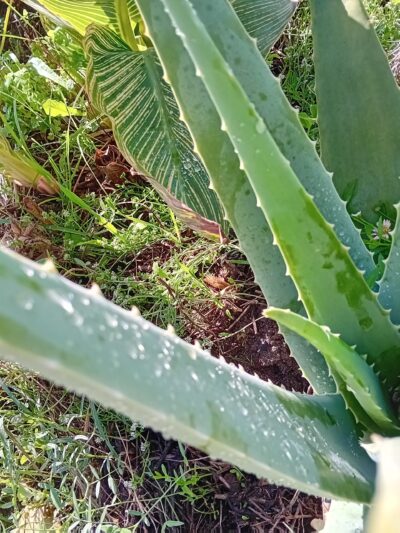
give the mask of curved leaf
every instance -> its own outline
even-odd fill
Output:
[[[376,296],[369,288],[362,275],[352,261],[347,250],[342,246],[332,227],[326,222],[310,196],[302,186],[287,159],[283,156],[263,120],[235,77],[188,0],[157,0],[164,5],[178,34],[189,53],[200,77],[204,82],[241,160],[241,164],[256,194],[257,200],[270,226],[310,318],[340,332],[345,342],[357,346],[357,352],[368,354],[368,361],[376,365],[376,371],[382,375],[382,380],[390,389],[399,385],[398,362],[400,355],[400,337],[398,329],[391,324],[387,313],[379,305]],[[226,0],[214,0],[213,5]]]
[[[346,385],[353,393],[360,405],[381,430],[387,434],[399,434],[398,424],[393,413],[388,400],[383,391],[380,382],[370,366],[366,363],[358,353],[339,338],[339,335],[334,334],[327,328],[287,310],[270,308],[263,314],[304,337],[323,354],[329,365],[343,380]]]
[[[400,201],[400,93],[390,69],[386,56],[369,21],[361,0],[311,0],[318,107],[318,119],[320,131],[322,158],[328,169],[334,173],[334,182],[341,196],[350,202],[348,207],[354,212],[361,211],[366,218],[373,221],[379,217],[375,210],[383,205],[392,212],[393,205]]]
[[[238,18],[228,7],[228,2],[211,2],[200,0],[191,0],[199,17],[207,29],[208,33],[265,123],[279,149],[288,161],[307,192],[313,196],[316,205],[326,220],[335,226],[336,233],[343,244],[350,247],[350,254],[358,268],[368,273],[374,269],[375,265],[348,213],[332,182],[332,177],[323,166],[315,148],[315,143],[310,141],[301,124],[296,110],[292,108],[281,88],[280,84],[266,64],[263,58],[255,48],[253,43],[246,34]],[[159,50],[160,57],[164,51]]]
[[[293,14],[297,6],[297,0],[230,0],[233,8],[251,37],[256,39],[258,48],[262,54],[266,54],[278,38],[286,26]]]
[[[178,107],[169,86],[162,78],[163,73],[154,49],[141,52],[134,52],[113,32],[106,27],[90,26],[85,39],[85,47],[88,60],[88,88],[95,105],[112,119],[115,138],[119,148],[130,163],[150,178],[152,183],[168,203],[187,224],[194,229],[219,237],[221,233],[220,227],[226,228],[221,207],[215,193],[209,189],[209,177],[203,165],[193,150],[193,144],[188,130],[180,119]]]
[[[45,194],[53,195],[59,193],[60,187],[56,180],[41,169],[37,162],[23,153],[19,153],[12,149],[8,141],[5,137],[0,136],[0,171],[5,178],[22,186],[29,188],[33,187]]]
[[[321,495],[364,502],[370,501],[376,467],[358,443],[352,419],[345,409],[341,397],[335,396],[314,397],[287,392],[247,374],[238,368],[217,359],[129,312],[115,306],[97,294],[67,281],[43,267],[22,259],[12,252],[0,251],[0,355],[42,373],[46,377],[113,408],[162,432],[168,437],[174,437],[276,483],[284,484]]]

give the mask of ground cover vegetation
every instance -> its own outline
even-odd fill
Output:
[[[84,82],[88,66],[80,38],[17,1],[1,5],[3,25],[0,92],[4,167],[1,188],[0,236],[4,245],[40,263],[51,257],[60,274],[85,287],[97,286],[107,299],[126,309],[138,308],[144,318],[163,328],[172,327],[180,337],[244,367],[246,371],[298,392],[311,391],[273,322],[261,315],[266,303],[234,234],[218,243],[198,234],[182,222],[174,204],[166,203],[118,149],[109,119],[87,94]],[[120,414],[57,387],[15,365],[2,362],[0,409],[1,474],[0,519],[3,530],[24,530],[26,523],[49,530],[109,531],[222,530],[278,530],[311,531],[311,521],[321,516],[321,500],[291,490],[271,485],[228,464],[209,459],[205,454],[178,441],[171,441]],[[303,2],[282,36],[266,57],[274,74],[282,79],[282,87],[310,137],[319,144],[309,3]],[[382,274],[389,253],[396,216],[384,208],[374,220],[362,213],[352,217],[376,263],[367,281],[372,288]],[[399,39],[398,7],[394,3],[375,0],[366,3],[379,37],[396,70],[396,43]],[[44,179],[38,179],[44,169]]]

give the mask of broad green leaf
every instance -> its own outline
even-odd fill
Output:
[[[262,54],[266,54],[281,34],[294,12],[297,6],[297,1],[289,0],[230,0],[233,8],[245,28],[252,38],[256,39],[258,48]]]
[[[291,393],[253,377],[236,367],[214,358],[207,353],[156,327],[135,314],[117,307],[94,292],[68,282],[45,267],[23,259],[13,253],[1,250],[0,257],[0,353],[2,357],[18,362],[57,382],[121,412],[171,437],[181,440],[271,481],[325,496],[368,502],[372,496],[375,466],[358,443],[352,419],[345,409],[341,398],[336,395],[318,397]]]
[[[71,106],[67,106],[64,102],[52,99],[47,99],[43,104],[43,108],[46,114],[52,117],[60,117],[77,116],[81,116],[85,114],[81,111]]]
[[[88,26],[93,23],[107,26],[118,33],[119,27],[114,0],[24,0],[25,3],[51,17],[55,16],[62,21],[66,22],[68,25],[82,35],[84,35]],[[138,19],[138,11],[134,0],[126,0],[132,21]]]
[[[209,189],[209,177],[201,161],[193,150],[193,144],[187,128],[180,119],[178,107],[169,86],[162,78],[163,73],[154,49],[141,52],[132,51],[116,34],[104,27],[91,26],[84,41],[88,60],[88,88],[95,105],[112,119],[115,138],[119,148],[130,163],[149,177],[154,186],[177,213],[189,226],[213,236],[218,236],[227,226],[223,219],[222,209],[214,191]]]
[[[286,268],[278,248],[273,245],[273,237],[263,214],[257,207],[255,195],[244,173],[239,166],[239,161],[229,138],[220,128],[220,118],[200,78],[196,77],[192,62],[175,33],[170,21],[162,6],[156,3],[139,0],[138,4],[171,84],[182,113],[196,143],[197,148],[210,175],[213,188],[224,201],[225,212],[240,242],[240,246],[248,259],[257,281],[267,300],[271,305],[290,308],[300,313],[302,307],[297,298],[297,291],[291,279],[285,275]],[[284,331],[285,338],[304,374],[317,392],[333,392],[337,389],[329,376],[327,367],[322,357],[302,339],[289,331]]]
[[[379,296],[379,300],[383,306],[390,311],[392,322],[396,324],[400,324],[400,215],[400,204],[396,204],[397,213],[396,224],[392,236],[392,243],[389,255],[385,263],[385,268],[383,276],[380,282]]]
[[[256,194],[258,203],[265,215],[288,267],[288,271],[295,283],[310,318],[318,323],[327,325],[334,331],[340,331],[345,342],[356,347],[358,352],[368,354],[368,362],[374,364],[389,388],[399,386],[398,363],[400,355],[400,338],[398,330],[391,323],[386,312],[378,304],[376,295],[370,290],[362,275],[350,258],[348,251],[342,246],[333,229],[325,220],[299,181],[290,164],[280,151],[262,118],[225,61],[190,3],[186,0],[158,0],[166,8],[177,33],[186,48],[220,115],[223,125],[236,149],[241,160],[241,164]],[[214,0],[213,5],[221,4],[225,0]]]
[[[361,0],[311,0],[313,24],[314,52],[322,158],[328,169],[334,173],[334,182],[342,197],[350,200],[349,207],[352,212],[361,211],[366,218],[373,221],[379,217],[375,210],[382,205],[391,210],[394,204],[400,201],[400,93],[390,69],[387,59],[367,16]]]
[[[57,16],[59,21],[64,21],[81,34],[84,35],[88,26],[93,23],[104,25],[109,27],[122,36],[126,32],[121,31],[120,22],[124,24],[125,20],[119,22],[117,13],[119,4],[120,6],[125,0],[25,0],[25,3],[51,17]],[[280,35],[293,14],[298,3],[293,0],[230,0],[233,7],[237,13],[246,29],[252,37],[256,39],[260,50],[265,55]],[[127,0],[127,5],[131,20],[138,20],[139,16],[135,0]]]
[[[388,400],[383,391],[380,382],[372,369],[358,353],[339,338],[339,335],[333,333],[327,328],[287,310],[270,308],[263,314],[274,320],[300,335],[304,337],[323,354],[330,368],[341,377],[346,385],[353,393],[360,405],[381,430],[387,434],[399,434],[398,424],[393,413]]]

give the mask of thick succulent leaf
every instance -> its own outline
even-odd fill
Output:
[[[302,186],[289,163],[280,151],[261,116],[235,77],[188,0],[158,0],[164,5],[178,34],[189,53],[200,77],[204,82],[223,122],[223,127],[229,135],[241,159],[241,164],[256,194],[257,200],[267,219],[309,316],[318,323],[327,325],[334,331],[340,331],[346,343],[356,345],[358,353],[367,353],[370,363],[375,363],[376,368],[390,389],[399,385],[398,362],[400,355],[400,338],[398,330],[391,323],[386,312],[380,307],[376,296],[369,288],[362,275],[352,261],[347,250],[341,244],[331,226],[326,222],[310,196]],[[213,5],[221,4],[226,0],[215,0]]]
[[[229,137],[220,129],[220,118],[200,78],[196,77],[191,60],[171,25],[169,18],[160,4],[139,0],[138,5],[145,20],[152,40],[156,47],[166,73],[170,81],[184,118],[196,142],[196,146],[210,175],[213,188],[224,201],[225,212],[240,242],[240,246],[248,259],[257,281],[267,300],[271,305],[290,308],[298,312],[303,308],[297,297],[297,291],[290,277],[285,276],[286,267],[278,248],[273,245],[273,237],[263,214],[257,207],[254,193],[244,173],[240,168],[239,161]],[[300,367],[316,392],[335,392],[335,384],[329,376],[327,367],[323,358],[304,340],[289,331],[284,331],[285,338]]]
[[[247,374],[237,368],[217,359],[129,312],[115,306],[96,293],[73,284],[44,268],[3,249],[0,253],[0,355],[39,372],[44,376],[117,410],[162,432],[168,437],[174,437],[202,449],[208,453],[275,482],[325,496],[367,502],[372,496],[375,467],[357,440],[352,419],[345,409],[341,398],[337,395],[318,397],[290,393]]]
[[[163,73],[156,54],[153,49],[142,52],[134,51],[112,31],[106,27],[90,26],[85,39],[85,47],[88,60],[88,88],[95,105],[112,120],[114,135],[119,148],[130,163],[149,177],[151,182],[163,197],[184,221],[191,227],[217,237],[221,234],[220,226],[226,228],[221,207],[215,192],[209,189],[209,177],[201,161],[193,150],[193,145],[189,132],[179,116],[179,110],[169,85],[162,79]]]
[[[346,210],[345,204],[340,198],[332,183],[331,175],[327,173],[318,157],[314,144],[310,142],[301,125],[296,112],[290,105],[277,81],[254,46],[254,42],[250,39],[227,2],[219,3],[195,0],[193,2],[199,17],[205,24],[214,42],[267,125],[281,151],[290,162],[300,180],[308,192],[314,196],[315,202],[328,222],[335,225],[336,231],[343,244],[350,247],[350,253],[357,266],[368,273],[374,270],[375,266],[371,256],[366,249]],[[138,4],[164,67],[172,81],[174,71],[180,70],[175,78],[180,80],[172,84],[180,105],[183,109],[185,102],[185,87],[191,78],[184,52],[179,52],[179,63],[172,55],[167,47],[161,45],[160,41],[166,42],[163,17],[157,2],[148,3],[142,0]],[[198,145],[198,140],[194,133],[196,126],[191,116],[195,114],[194,105],[187,102],[185,118]],[[201,91],[202,83],[200,79],[196,83],[191,82],[196,94]],[[171,37],[175,52],[179,50],[173,37]],[[196,106],[205,104],[197,96]],[[200,150],[203,161],[206,157],[205,151]],[[208,118],[208,113],[203,116],[203,124]]]
[[[193,4],[199,17],[207,28],[209,35],[261,116],[282,153],[290,163],[303,186],[314,198],[316,205],[329,223],[334,224],[336,232],[343,244],[350,247],[350,253],[357,266],[368,273],[374,269],[375,265],[349,215],[332,182],[331,175],[326,171],[319,158],[314,144],[308,138],[299,120],[297,111],[293,109],[284,94],[277,79],[273,75],[260,54],[255,48],[253,41],[249,39],[238,18],[229,7],[228,2],[218,2],[194,0]],[[160,57],[163,51],[159,50]]]
[[[243,25],[252,38],[256,39],[258,48],[262,54],[266,54],[278,38],[286,26],[295,11],[297,4],[297,0],[230,0],[233,7]]]
[[[380,283],[379,298],[381,303],[386,309],[390,310],[390,315],[393,323],[400,324],[400,204],[396,204],[397,213],[396,224],[392,236],[392,243],[390,252],[385,264],[384,274]]]
[[[389,209],[400,200],[400,93],[378,39],[368,19],[361,0],[312,0],[314,51],[322,158],[328,169],[334,173],[334,182],[342,197],[350,200],[349,208],[354,212],[361,211],[368,220],[376,220],[378,216],[375,209],[383,204]]]
[[[269,317],[305,338],[323,354],[330,368],[341,377],[365,411],[381,430],[387,434],[399,434],[397,422],[389,402],[382,389],[380,382],[373,370],[357,352],[340,339],[338,335],[333,333],[327,328],[287,310],[270,308],[265,312],[265,316]]]
[[[52,18],[56,16],[59,21],[63,21],[70,27],[82,35],[84,35],[88,26],[93,23],[95,23],[107,26],[117,32],[119,32],[119,23],[118,23],[114,0],[24,0],[25,3]],[[139,14],[136,5],[135,0],[126,0],[130,14],[132,20],[138,20]]]

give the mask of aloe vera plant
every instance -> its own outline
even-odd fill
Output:
[[[108,303],[99,295],[67,282],[47,268],[30,263],[9,252],[0,251],[0,353],[151,426],[267,479],[315,494],[369,504],[374,492],[375,464],[361,445],[373,432],[389,438],[400,435],[398,392],[400,386],[399,283],[400,272],[399,227],[398,220],[381,284],[371,289],[366,280],[376,267],[339,193],[346,196],[351,183],[352,204],[374,218],[376,205],[393,206],[399,204],[398,156],[391,144],[360,142],[370,105],[382,108],[382,123],[374,124],[384,138],[390,128],[394,140],[400,133],[400,94],[360,0],[322,0],[311,0],[319,102],[323,107],[321,140],[328,173],[266,63],[259,47],[228,0],[136,0],[136,4],[151,40],[203,166],[271,307],[265,313],[278,321],[296,359],[317,394],[310,396],[284,391],[212,356],[139,318]],[[326,66],[352,37],[351,28],[355,30],[360,51],[355,71],[379,71],[379,78],[361,94],[353,90],[340,100],[347,82]],[[354,100],[351,128],[344,124],[342,134],[349,147],[354,146],[354,166],[347,151],[348,175],[338,163],[336,151],[341,142],[336,114],[345,113]],[[362,150],[375,161],[388,159],[372,196],[373,179],[362,172]],[[88,29],[87,41],[95,32],[101,43],[92,42],[97,51],[110,32],[97,27]],[[327,24],[335,22],[334,32],[327,32]],[[339,88],[337,95],[332,89],[337,81]],[[120,37],[113,37],[120,47]]]

